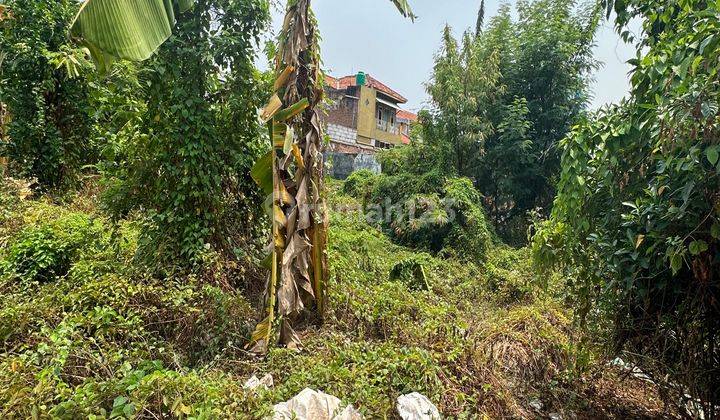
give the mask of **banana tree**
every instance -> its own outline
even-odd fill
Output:
[[[328,225],[324,191],[324,161],[322,151],[322,129],[317,105],[322,101],[324,79],[322,75],[316,23],[310,7],[311,0],[290,0],[287,6],[275,61],[276,82],[274,86],[274,94],[262,114],[268,125],[272,146],[270,151],[253,167],[252,176],[270,197],[272,229],[269,281],[266,290],[266,317],[257,327],[250,342],[255,352],[264,352],[275,337],[282,344],[292,347],[298,346],[299,340],[292,327],[296,321],[322,320],[326,306],[326,298],[328,271],[326,246]],[[404,16],[415,19],[406,0],[392,0]]]
[[[264,353],[273,342],[295,347],[300,342],[292,326],[299,322],[321,321],[325,310],[328,269],[326,246],[328,223],[324,197],[324,164],[322,152],[322,130],[317,106],[323,98],[323,85],[316,22],[310,7],[311,0],[289,0],[279,42],[275,64],[276,78],[273,95],[260,116],[267,124],[271,141],[271,150],[255,164],[250,174],[268,195],[270,218],[272,222],[270,255],[266,260],[270,269],[265,298],[266,317],[257,326],[250,343],[256,353]],[[71,28],[71,36],[87,47],[101,70],[106,70],[113,60],[119,58],[139,61],[147,58],[171,35],[176,15],[192,7],[194,0],[86,0]],[[403,16],[415,19],[407,0],[391,0]]]

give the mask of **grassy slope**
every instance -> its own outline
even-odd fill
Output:
[[[620,379],[612,371],[591,368],[582,378],[570,374],[572,328],[565,310],[548,294],[530,286],[534,275],[524,251],[497,249],[482,267],[450,258],[434,257],[392,244],[384,235],[352,214],[333,213],[330,243],[331,282],[329,318],[326,326],[303,331],[303,352],[274,349],[264,361],[252,358],[242,350],[257,313],[241,292],[213,285],[232,269],[221,261],[210,261],[212,276],[157,279],[133,269],[130,261],[135,245],[135,229],[128,223],[114,237],[106,223],[94,213],[93,200],[82,196],[63,208],[43,201],[22,201],[6,188],[0,191],[0,389],[0,416],[78,418],[90,415],[156,417],[263,417],[274,403],[291,397],[305,387],[319,388],[355,405],[371,418],[394,417],[394,399],[403,392],[419,391],[433,399],[445,415],[469,418],[537,415],[528,404],[533,398],[542,401],[545,412],[571,412],[582,416],[653,416],[661,413],[653,390],[643,383]],[[389,281],[389,273],[396,263],[410,259],[423,262],[432,290],[412,291],[401,281]],[[250,374],[273,373],[277,387],[257,394],[245,392],[241,385]],[[330,200],[346,204],[353,200],[334,191]]]

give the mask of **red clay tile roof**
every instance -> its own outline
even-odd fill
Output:
[[[325,77],[325,83],[326,85],[331,87],[334,89],[340,89],[339,83],[338,79],[326,74]]]
[[[366,75],[366,85],[379,91],[401,104],[407,102],[407,99],[394,90],[369,75]],[[343,89],[352,86],[356,86],[356,75],[345,76],[338,79],[331,76],[325,75],[325,81],[327,85],[335,89]]]
[[[398,110],[396,115],[398,119],[404,119],[409,121],[414,122],[418,121],[418,116],[415,114],[411,112],[404,110]]]

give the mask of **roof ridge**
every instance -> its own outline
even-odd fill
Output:
[[[408,100],[402,95],[382,82],[368,74],[366,74],[366,85],[379,91],[400,103],[401,104],[407,103]],[[347,75],[339,78],[329,77],[336,81],[334,88],[338,89],[353,86],[357,86],[356,75]]]

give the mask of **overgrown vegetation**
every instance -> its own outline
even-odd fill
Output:
[[[497,240],[486,218],[481,202],[481,197],[468,178],[446,178],[436,171],[424,173],[414,172],[405,153],[408,149],[397,149],[379,155],[385,169],[383,174],[376,175],[369,171],[358,171],[350,175],[346,181],[344,191],[359,200],[369,222],[378,226],[398,243],[436,253],[453,254],[469,260],[478,261],[484,260],[488,251]]]
[[[157,55],[143,65],[138,75],[144,94],[139,100],[142,111],[136,114],[128,138],[119,139],[113,154],[114,161],[105,164],[104,174],[110,187],[105,193],[107,210],[118,221],[134,210],[142,212],[141,256],[152,262],[165,265],[196,263],[207,247],[226,253],[247,246],[247,241],[262,231],[262,227],[238,222],[246,220],[259,222],[262,200],[249,175],[250,167],[260,155],[266,140],[262,137],[256,111],[266,95],[263,80],[253,65],[256,40],[269,22],[268,4],[263,0],[230,1],[201,1],[190,11],[179,16],[175,35],[161,47]]]
[[[336,395],[370,418],[394,418],[396,397],[414,391],[424,393],[450,418],[533,418],[559,414],[566,418],[630,418],[717,417],[720,241],[719,52],[719,4],[694,0],[581,3],[571,0],[519,1],[516,19],[507,5],[485,25],[483,1],[476,28],[456,39],[446,27],[427,88],[433,102],[413,130],[413,144],[377,153],[384,172],[356,171],[344,183],[323,181],[321,127],[314,106],[322,99],[320,60],[310,0],[291,1],[279,44],[267,49],[278,58],[274,72],[263,74],[254,67],[259,40],[269,25],[270,0],[157,1],[159,31],[133,46],[128,57],[145,63],[114,62],[110,53],[82,36],[87,19],[71,35],[90,50],[71,44],[66,32],[81,3],[71,1],[7,0],[0,9],[0,418],[268,418],[274,405],[309,386]],[[636,47],[629,100],[588,115],[588,82],[597,64],[590,51],[602,12],[615,13],[618,32]],[[253,185],[250,172],[272,196],[274,266],[263,259],[266,233],[262,190]],[[241,387],[250,374],[273,373],[276,386],[255,392]],[[253,166],[271,142],[264,179]],[[414,18],[406,0],[392,0],[404,16]],[[637,17],[644,31],[632,35],[627,24]],[[260,359],[247,350],[260,342],[267,357]],[[523,248],[529,233],[535,232],[531,249]],[[258,107],[270,98],[269,105],[258,119]],[[271,120],[267,137],[261,121]],[[91,57],[104,74],[93,72]]]
[[[535,238],[536,256],[544,263],[560,263],[570,280],[568,286],[577,302],[576,307],[591,340],[607,344],[611,351],[634,363],[664,387],[671,400],[693,416],[703,411],[706,419],[716,417],[720,400],[718,330],[720,323],[718,301],[720,218],[718,173],[719,169],[718,80],[719,9],[716,3],[695,1],[665,2],[614,2],[614,9],[618,14],[617,27],[627,39],[632,36],[625,26],[632,17],[642,19],[644,31],[635,38],[639,56],[633,62],[631,99],[580,122],[562,143],[562,171],[552,217]]]
[[[7,123],[0,146],[0,155],[9,157],[13,172],[27,178],[37,178],[39,187],[46,190],[66,188],[77,181],[77,175],[83,165],[97,163],[99,149],[94,134],[95,111],[91,108],[92,87],[86,82],[91,65],[78,48],[71,44],[67,36],[69,24],[78,7],[75,2],[67,1],[48,2],[41,0],[7,0],[2,7],[9,12],[0,13],[0,100],[9,116],[3,115],[3,125]]]
[[[155,278],[131,265],[140,232],[137,222],[125,222],[114,236],[107,220],[94,211],[85,214],[45,202],[20,199],[20,190],[4,183],[2,201],[12,204],[12,218],[3,219],[0,242],[9,244],[0,254],[3,265],[14,260],[18,247],[43,248],[46,239],[27,236],[29,231],[52,231],[59,250],[73,250],[80,240],[82,249],[62,253],[70,263],[68,270],[57,271],[36,282],[21,282],[12,270],[1,273],[0,285],[3,302],[0,312],[0,415],[76,418],[95,415],[102,417],[206,417],[264,418],[276,402],[290,398],[305,387],[317,387],[355,405],[370,418],[393,416],[395,397],[416,390],[432,398],[446,415],[466,418],[540,415],[528,404],[535,398],[544,405],[543,412],[561,411],[590,414],[662,413],[660,406],[646,399],[621,396],[616,390],[631,381],[633,389],[654,390],[641,382],[618,378],[611,372],[596,372],[606,383],[601,390],[613,396],[598,403],[585,379],[569,375],[572,365],[571,327],[566,314],[550,295],[534,287],[527,255],[501,247],[488,256],[487,267],[417,252],[392,243],[380,230],[367,224],[358,213],[332,212],[329,259],[331,263],[330,304],[326,326],[303,332],[303,351],[273,348],[266,359],[257,359],[243,350],[252,332],[256,312],[243,291],[222,286],[227,267],[220,265],[204,276]],[[421,266],[430,289],[415,288],[390,274],[407,260]],[[273,373],[277,387],[256,392],[242,389],[242,382],[253,373]],[[349,204],[353,199],[338,192],[343,187],[334,185],[330,200]],[[76,197],[69,208],[82,201],[87,209],[87,197]]]

